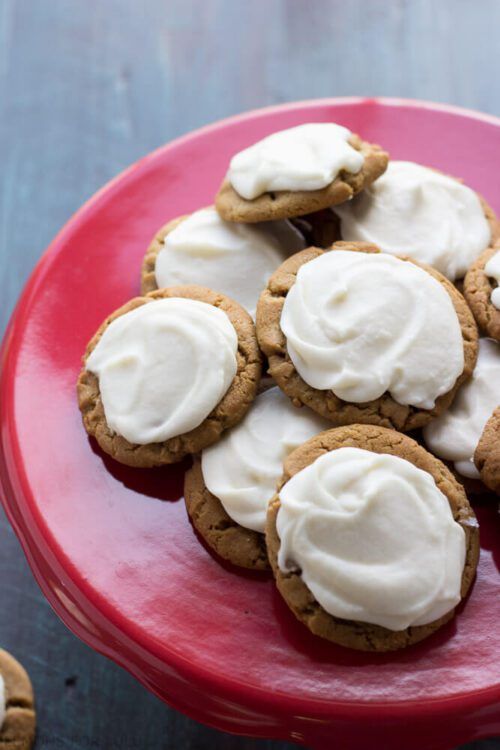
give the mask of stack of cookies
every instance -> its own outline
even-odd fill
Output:
[[[77,388],[85,428],[107,454],[130,466],[145,468],[173,463],[190,454],[193,462],[185,477],[185,502],[191,521],[206,544],[225,560],[244,568],[273,571],[279,590],[294,614],[315,634],[348,647],[365,650],[395,650],[420,641],[450,619],[473,582],[479,554],[478,525],[466,495],[488,489],[500,494],[500,295],[500,230],[493,211],[479,195],[456,179],[414,162],[390,162],[387,152],[334,123],[310,123],[272,134],[234,156],[213,205],[171,220],[159,230],[145,254],[141,277],[142,293],[109,316],[88,344]]]

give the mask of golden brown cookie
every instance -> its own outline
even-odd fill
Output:
[[[201,460],[198,456],[193,459],[193,466],[185,475],[184,493],[187,511],[195,528],[209,546],[222,558],[238,566],[255,570],[265,570],[269,568],[264,534],[245,528],[236,522],[228,515],[219,499],[210,492],[205,484],[201,467]]]
[[[500,405],[493,413],[486,425],[474,454],[474,461],[477,468],[485,485],[500,496]]]
[[[281,314],[286,296],[295,282],[297,273],[301,266],[327,252],[342,250],[372,253],[381,251],[375,245],[359,242],[336,242],[328,251],[312,247],[291,256],[275,271],[261,295],[257,309],[257,333],[259,344],[269,363],[269,373],[280,387],[291,399],[295,405],[305,404],[337,426],[355,423],[375,424],[396,429],[405,432],[421,427],[449,407],[460,385],[470,378],[476,362],[478,346],[478,335],[474,319],[465,301],[452,283],[436,270],[404,256],[399,257],[424,269],[442,284],[450,296],[459,320],[463,336],[465,365],[462,373],[451,390],[438,398],[432,411],[399,404],[387,393],[373,401],[365,403],[352,403],[341,400],[330,390],[321,391],[310,386],[299,375],[289,357],[286,346],[286,339],[280,327]]]
[[[85,428],[90,435],[95,437],[100,447],[119,462],[136,467],[150,467],[173,463],[182,459],[185,455],[195,453],[217,441],[225,430],[235,425],[242,419],[257,394],[261,371],[261,357],[257,343],[253,321],[248,313],[239,305],[228,297],[204,287],[193,285],[185,285],[158,290],[145,296],[132,299],[108,317],[88,344],[83,360],[84,364],[78,380],[77,389],[78,400]],[[97,344],[107,326],[118,317],[144,304],[153,304],[156,299],[179,297],[202,301],[219,308],[226,313],[238,336],[237,372],[228,390],[218,405],[199,426],[187,433],[172,438],[164,442],[145,445],[132,444],[123,437],[111,431],[107,424],[99,388],[98,378],[85,368],[85,362]]]
[[[491,303],[491,294],[497,283],[487,276],[484,270],[486,264],[495,253],[500,251],[500,244],[495,247],[491,247],[484,251],[468,270],[464,280],[464,295],[481,330],[487,335],[500,342],[500,311]]]
[[[378,145],[367,143],[354,134],[349,139],[350,145],[364,155],[364,165],[356,175],[342,170],[333,181],[323,189],[307,191],[286,191],[268,192],[252,200],[246,200],[236,192],[226,177],[215,199],[216,209],[224,220],[228,221],[252,223],[262,221],[290,218],[312,213],[331,206],[340,204],[351,198],[369,185],[386,170],[389,157]]]
[[[485,217],[489,225],[491,234],[490,242],[490,246],[495,245],[500,239],[500,223],[494,211],[484,198],[480,194],[475,192],[479,200]],[[464,180],[437,169],[429,167],[425,167],[431,170],[462,184],[464,184]],[[338,236],[331,240],[333,241],[343,239],[342,235],[340,218],[335,214],[339,223]],[[463,295],[463,279],[456,279],[454,283]],[[320,247],[327,247],[327,245],[323,245],[316,243],[310,243]],[[405,242],[402,241],[402,248]]]
[[[145,295],[158,289],[155,273],[155,269],[157,257],[164,244],[165,237],[177,227],[180,223],[186,219],[190,215],[183,215],[168,222],[158,230],[147,250],[142,263],[141,272],[141,294]]]
[[[461,597],[465,597],[473,580],[479,556],[479,531],[477,522],[463,489],[443,463],[406,435],[378,426],[353,424],[349,426],[329,430],[314,437],[292,452],[285,461],[283,475],[278,486],[278,491],[269,505],[266,528],[266,539],[269,559],[279,591],[297,618],[307,626],[314,634],[344,646],[365,651],[388,651],[400,649],[424,639],[452,618],[454,609],[434,622],[420,626],[413,626],[401,631],[393,631],[377,625],[337,618],[326,612],[316,600],[302,579],[299,572],[283,572],[278,566],[277,560],[280,543],[276,528],[276,518],[280,506],[279,491],[290,478],[327,452],[344,447],[353,447],[396,456],[406,459],[422,470],[432,475],[438,487],[448,499],[455,520],[463,527],[466,537],[466,558],[462,579]]]
[[[0,729],[0,750],[29,750],[33,745],[36,727],[36,718],[32,685],[28,675],[20,663],[7,652],[0,649],[0,671],[5,683],[6,711],[5,720]]]

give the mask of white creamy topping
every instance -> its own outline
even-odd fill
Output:
[[[226,393],[237,371],[237,334],[227,315],[220,309],[203,302],[182,298],[165,298],[145,304],[115,319],[107,328],[86,363],[86,368],[98,377],[101,396],[107,423],[111,429],[132,443],[145,444],[164,441],[190,431],[202,423]]]
[[[463,277],[471,264],[489,244],[491,239],[491,230],[478,197],[474,191],[454,179],[415,163],[402,161],[391,161],[385,173],[369,187],[351,201],[335,207],[335,212],[341,217],[341,233],[344,240],[373,242],[386,252],[399,255],[407,255],[419,261],[430,264],[452,280]]]
[[[252,200],[266,192],[283,191],[309,191],[321,189],[332,183],[340,171],[345,170],[351,173],[358,173],[364,164],[364,156],[349,144],[348,140],[352,134],[348,129],[333,123],[311,123],[276,132],[237,154],[232,158],[227,176],[232,186],[243,199]]]
[[[214,208],[205,208],[194,213],[183,221],[167,235],[156,260],[155,273],[158,288],[181,284],[199,284],[221,292],[236,300],[254,317],[259,294],[265,287],[270,276],[286,257],[304,248],[305,242],[301,234],[288,221],[273,221],[260,224],[243,224],[223,221]]]
[[[487,276],[495,280],[498,286],[494,288],[491,294],[491,304],[498,309],[500,309],[500,250],[492,256],[486,264],[484,270]]]
[[[400,457],[347,447],[326,453],[290,479],[279,492],[281,506],[277,515],[277,530],[281,541],[277,563],[282,571],[300,568],[303,580],[321,606],[330,614],[340,618],[380,625],[394,631],[432,622],[451,610],[460,600],[461,579],[465,560],[465,534],[460,525],[454,521],[448,501],[436,485],[432,476]]]
[[[2,675],[0,675],[0,730],[4,722],[6,713],[6,698],[5,683],[4,679]]]
[[[428,409],[433,408],[436,398],[451,389],[464,368],[463,342],[459,321],[450,297],[442,285],[428,273],[414,264],[386,254],[336,250],[326,253],[300,267],[296,280],[285,300],[280,325],[286,337],[289,355],[300,376],[312,387],[322,390],[329,390],[345,401],[358,403],[372,401],[388,391],[398,403]]]
[[[480,339],[478,359],[472,378],[461,387],[451,407],[439,417],[424,428],[424,438],[428,447],[441,458],[453,462],[457,471],[464,476],[471,478],[480,478],[473,461],[473,456],[487,421],[500,403],[500,345],[490,339]]]
[[[202,451],[202,471],[205,483],[210,492],[217,497],[230,517],[242,526],[260,532],[264,532],[267,506],[276,489],[276,485],[283,471],[283,462],[290,452],[314,435],[329,428],[331,424],[308,409],[294,407],[279,388],[273,387],[258,396],[242,422],[227,434],[216,444]]]

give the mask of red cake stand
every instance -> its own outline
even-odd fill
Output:
[[[138,293],[141,258],[156,229],[171,218],[211,203],[232,154],[273,131],[311,121],[335,121],[388,148],[393,158],[416,160],[462,177],[500,210],[500,120],[456,109],[400,100],[338,99],[293,104],[254,112],[207,127],[164,147],[137,163],[99,192],[64,228],[39,262],[20,299],[3,344],[0,396],[1,432],[0,477],[5,508],[43,592],[67,626],[93,648],[115,660],[166,702],[200,721],[229,732],[271,738],[287,738],[311,747],[362,750],[369,745],[386,750],[443,750],[475,738],[500,733],[500,536],[496,502],[487,496],[474,504],[481,523],[481,557],[476,584],[455,619],[425,642],[393,655],[358,653],[321,641],[299,624],[280,599],[270,577],[245,574],[218,562],[197,538],[187,518],[182,496],[184,464],[159,470],[132,470],[104,456],[84,432],[74,394],[85,344],[107,314]]]

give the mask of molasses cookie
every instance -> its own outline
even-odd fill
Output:
[[[306,246],[302,234],[289,221],[275,221],[262,224],[248,225],[224,222],[213,206],[196,211],[191,215],[175,218],[159,230],[147,251],[142,265],[141,292],[146,294],[159,288],[188,284],[199,284],[228,295],[242,306],[254,317],[258,298],[273,271],[288,257]]]
[[[471,266],[464,279],[464,295],[480,328],[484,333],[499,342],[500,340],[500,247],[498,244],[496,247],[488,248]]]
[[[479,442],[474,454],[474,460],[482,480],[485,485],[500,496],[500,405],[495,410],[487,422],[482,434]]]
[[[268,509],[266,536],[269,558],[279,591],[297,618],[316,635],[347,647],[367,651],[389,651],[404,648],[427,637],[452,618],[455,608],[468,592],[475,574],[479,553],[478,524],[463,489],[444,465],[408,436],[384,428],[367,425],[351,425],[321,433],[298,448],[285,461],[285,471]]]
[[[389,155],[378,146],[365,142],[346,128],[332,123],[310,123],[274,133],[232,157],[228,172],[216,198],[216,207],[223,219],[238,222],[258,222],[302,216],[347,201],[369,185],[386,170]]]
[[[30,679],[23,667],[6,651],[0,649],[0,750],[30,750],[34,743],[36,724],[36,718],[33,691]]]
[[[428,448],[441,459],[451,462],[457,474],[469,480],[480,480],[480,474],[474,462],[475,453],[486,425],[495,410],[500,403],[500,344],[491,339],[481,338],[479,342],[478,359],[471,378],[461,386],[451,407],[423,429],[424,440]],[[486,456],[483,448],[480,452],[481,456]]]
[[[410,260],[382,253],[375,246],[364,243],[337,242],[329,251],[309,248],[288,259],[272,276],[259,301],[257,313],[257,333],[261,349],[268,358],[270,375],[296,405],[305,404],[334,424],[369,423],[406,431],[421,427],[449,407],[460,385],[471,376],[477,356],[477,331],[473,317],[464,299],[451,283],[435,270]]]
[[[223,432],[242,419],[257,394],[261,370],[261,360],[252,319],[244,309],[231,299],[204,287],[190,285],[166,288],[131,300],[106,319],[88,345],[78,383],[78,400],[85,428],[105,452],[120,462],[131,466],[148,467],[177,462],[187,454],[198,452],[218,440]]]
[[[268,565],[264,536],[267,506],[282,472],[284,457],[310,437],[329,427],[327,422],[309,410],[297,409],[278,388],[273,387],[258,395],[243,420],[234,428],[226,433],[218,443],[204,450],[200,457],[195,458],[193,466],[186,474],[184,491],[187,510],[193,524],[209,546],[221,557],[236,565],[256,569],[267,569]]]
[[[342,239],[348,241],[366,241],[377,245],[382,251],[396,255],[405,255],[435,268],[452,281],[462,279],[472,262],[499,237],[499,225],[494,212],[482,198],[460,181],[435,170],[412,162],[400,161],[391,161],[384,175],[352,201],[335,208],[341,224],[340,230]]]

